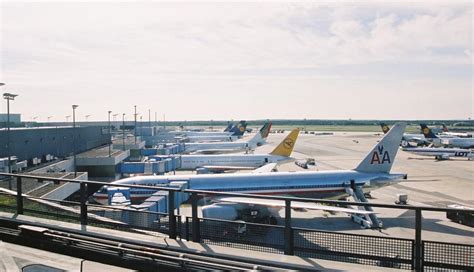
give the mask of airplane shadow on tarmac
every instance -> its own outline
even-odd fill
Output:
[[[298,218],[293,227],[298,228],[298,227],[314,229],[316,231],[331,231],[329,232],[342,231],[358,230],[362,228],[357,224],[351,221],[349,216],[348,218],[340,217],[316,217],[314,218],[308,218],[304,219]],[[392,236],[385,231],[391,228],[403,228],[413,230],[413,237],[407,237],[414,240],[415,220],[415,211],[411,210],[408,210],[397,217],[386,217],[380,218],[384,226],[385,227],[379,231],[390,237],[398,238],[396,235]],[[441,224],[444,220],[428,218],[422,218],[422,231],[438,232],[446,234],[463,236],[467,237],[471,237],[474,231],[466,230]],[[362,233],[362,235],[375,235],[369,228],[366,233]]]

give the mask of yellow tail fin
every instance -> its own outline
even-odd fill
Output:
[[[291,154],[293,150],[297,138],[299,134],[299,129],[295,129],[290,132],[290,133],[270,154],[274,155],[283,156],[289,157]]]

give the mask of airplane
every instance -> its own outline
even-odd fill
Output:
[[[399,144],[403,147],[407,147],[411,146],[410,143],[415,142],[417,146],[420,145],[428,145],[432,143],[426,139],[423,134],[412,134],[404,133],[402,137],[401,144]],[[390,129],[388,125],[382,122],[381,121],[380,125],[385,135]]]
[[[425,137],[437,145],[442,145],[450,147],[467,148],[474,148],[474,138],[461,138],[457,137],[441,138],[435,135],[431,130],[426,124],[421,124],[420,123],[421,129]]]
[[[262,128],[249,141],[233,142],[227,142],[205,143],[184,143],[184,153],[201,154],[214,154],[229,153],[233,152],[242,151],[254,150],[258,146],[262,145],[265,141],[269,134],[271,127],[271,122],[266,122]]]
[[[233,135],[229,136],[217,135],[203,135],[205,136],[199,135],[201,136],[176,136],[173,138],[179,142],[187,143],[186,142],[194,143],[209,142],[233,142],[237,140],[238,138],[237,136],[233,136]]]
[[[407,178],[407,174],[390,174],[406,124],[397,122],[391,129],[372,149],[357,166],[352,170],[311,171],[295,172],[272,172],[242,173],[190,175],[172,176],[142,176],[128,178],[113,182],[109,186],[116,184],[127,184],[157,186],[172,186],[174,182],[182,182],[187,184],[188,189],[242,193],[276,195],[302,195],[322,197],[335,197],[349,194],[358,202],[367,202],[363,190],[369,191],[375,188],[386,186]],[[203,216],[218,219],[225,218],[229,219],[228,214],[238,215],[240,210],[245,203],[240,203],[235,199],[226,204],[216,203],[202,207]],[[360,211],[364,226],[382,226],[380,222],[369,206],[352,213],[354,219]],[[132,201],[149,197],[158,190],[149,189],[129,188]],[[103,186],[98,192],[94,193],[93,198],[102,203],[108,199],[107,186]],[[325,206],[314,204],[313,209],[325,210]],[[299,208],[298,204],[292,203],[292,208]],[[259,205],[264,205],[261,199]]]
[[[231,127],[228,131],[220,132],[186,132],[183,134],[178,135],[173,138],[181,142],[231,142],[235,141],[245,133],[247,125],[246,121],[241,120],[237,125]]]
[[[467,158],[470,160],[474,158],[474,152],[469,150],[457,148],[436,148],[420,147],[418,148],[402,148],[402,150],[413,154],[424,156],[433,156],[438,160],[446,160],[452,157],[456,157]]]
[[[472,134],[459,132],[450,132],[446,125],[444,124],[442,124],[443,130],[444,131],[440,133],[440,135],[445,136],[451,137],[468,138],[472,138],[473,136]]]
[[[205,168],[211,171],[215,170],[221,172],[227,168],[230,170],[238,170],[240,166],[242,169],[257,168],[269,163],[286,161],[291,159],[290,156],[299,133],[299,129],[294,129],[273,151],[268,154],[229,154],[207,155],[180,155],[180,170],[195,170],[199,168]],[[156,158],[162,158],[162,156],[150,156],[151,159]]]

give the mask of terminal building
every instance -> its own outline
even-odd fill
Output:
[[[20,161],[25,160],[30,161],[35,159],[46,159],[47,156],[61,158],[69,156],[73,154],[75,145],[76,154],[104,145],[109,144],[111,140],[108,130],[101,127],[42,127],[40,128],[12,128],[10,131],[10,150],[8,150],[8,133],[7,129],[0,129],[0,158],[5,157],[9,155],[14,156]]]
[[[10,113],[10,124],[14,125],[18,125],[21,124],[21,114],[16,114]],[[7,126],[8,116],[7,114],[0,114],[0,123],[2,127],[6,127]]]

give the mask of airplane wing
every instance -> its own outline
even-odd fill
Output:
[[[296,208],[300,208],[307,209],[328,211],[335,212],[342,212],[352,214],[364,214],[362,215],[376,214],[373,211],[359,210],[334,206],[321,205],[315,203],[305,202],[291,201],[291,208],[295,209]],[[246,204],[261,205],[273,207],[285,207],[285,201],[280,200],[262,199],[251,198],[237,197],[223,197],[217,199],[218,201],[225,202],[239,203]]]
[[[260,173],[275,172],[276,170],[277,163],[268,163],[263,166],[252,171],[252,173]]]

